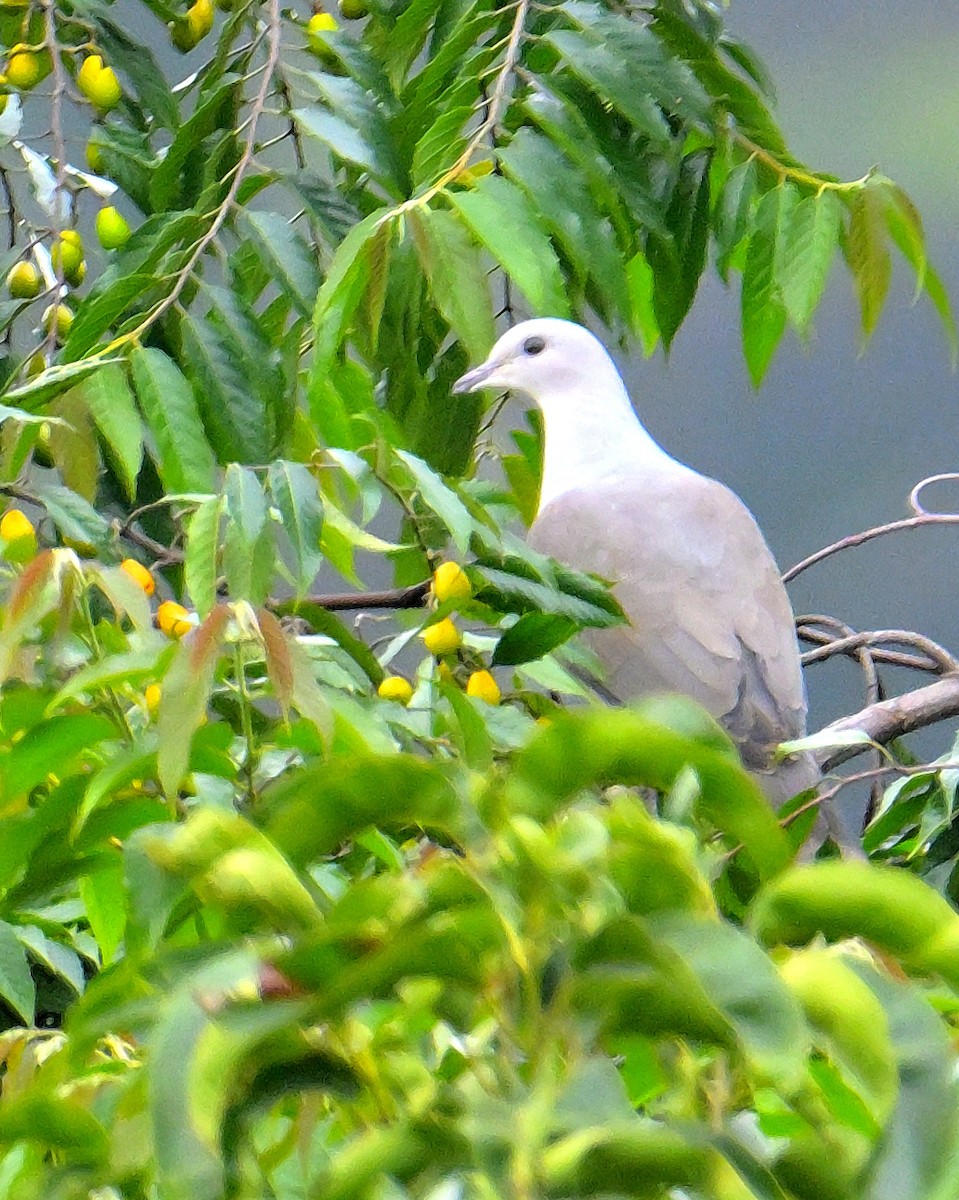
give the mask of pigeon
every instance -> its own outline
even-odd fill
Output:
[[[746,766],[775,806],[818,783],[819,771],[810,753],[779,758],[777,746],[806,735],[806,701],[794,616],[776,562],[751,512],[729,488],[677,461],[658,445],[638,419],[618,370],[601,342],[585,327],[562,319],[544,318],[522,322],[500,337],[486,361],[455,382],[454,394],[490,387],[524,392],[540,407],[544,422],[544,461],[538,510],[528,537],[534,549],[610,582],[629,624],[584,634],[604,666],[606,691],[620,703],[658,693],[683,694],[703,705],[734,741]]]

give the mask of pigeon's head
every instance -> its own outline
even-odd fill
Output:
[[[540,318],[523,322],[507,332],[497,341],[485,362],[463,375],[453,386],[453,393],[460,394],[486,388],[521,390],[542,405],[555,396],[595,393],[597,384],[612,378],[619,384],[618,373],[604,347],[592,333],[581,325],[555,318]]]

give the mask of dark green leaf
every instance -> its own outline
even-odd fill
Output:
[[[301,312],[308,317],[312,314],[320,282],[314,256],[304,241],[286,219],[277,213],[246,210],[244,218],[264,263]]]
[[[891,274],[891,264],[887,238],[885,211],[886,207],[880,186],[873,186],[867,182],[855,194],[852,200],[846,252],[860,306],[862,334],[865,341],[870,337],[878,321],[888,290]]]
[[[12,926],[0,920],[0,999],[27,1025],[31,1025],[34,1019],[35,987],[30,970],[25,949]]]
[[[492,659],[492,665],[513,665],[534,660],[543,656],[570,638],[580,628],[572,618],[541,612],[531,612],[523,615],[498,641]]]
[[[215,461],[200,420],[193,389],[170,358],[161,351],[153,348],[135,348],[130,356],[132,376],[138,399],[156,442],[160,473],[169,492],[213,492],[215,477]]]

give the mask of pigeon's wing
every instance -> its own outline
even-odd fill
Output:
[[[571,491],[556,498],[540,514],[530,532],[531,544],[561,561],[609,579],[631,625],[589,633],[589,640],[607,669],[609,689],[622,700],[665,689],[692,696],[717,718],[740,746],[746,763],[758,770],[768,765],[771,748],[783,740],[801,736],[805,728],[805,699],[791,607],[774,560],[753,517],[739,499],[721,484],[675,464],[670,470]]]

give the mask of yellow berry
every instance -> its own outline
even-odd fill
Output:
[[[332,32],[338,30],[338,23],[332,15],[320,12],[311,16],[307,25],[307,30],[310,35],[319,34],[326,32]]]
[[[21,565],[33,558],[37,549],[36,535],[33,525],[23,513],[16,509],[9,509],[0,520],[0,536],[5,542],[3,554],[7,561]]]
[[[147,596],[152,596],[155,590],[155,582],[149,570],[136,560],[129,558],[122,560],[120,565],[122,570],[142,589]]]
[[[180,638],[190,631],[193,627],[188,610],[178,603],[173,601],[163,601],[157,611],[157,621],[160,628],[168,636],[174,638]]]
[[[108,112],[118,104],[122,96],[122,90],[116,75],[112,68],[104,66],[101,55],[94,54],[86,57],[78,72],[77,84],[82,94],[102,113]]]
[[[55,270],[70,282],[75,284],[81,281],[84,270],[83,259],[84,255],[82,239],[79,233],[74,230],[64,230],[51,248],[51,262]]]
[[[42,282],[39,270],[32,262],[22,261],[14,265],[7,277],[6,283],[10,295],[15,299],[33,299],[38,295],[41,289]]]
[[[144,694],[144,698],[147,709],[150,716],[155,718],[159,706],[161,694],[160,686],[156,684],[151,684],[146,687]]]
[[[42,320],[44,330],[49,334],[55,324],[56,336],[59,341],[64,341],[68,335],[74,319],[74,314],[71,309],[64,304],[49,305],[44,312]]]
[[[30,358],[26,364],[25,373],[28,379],[32,379],[39,375],[47,366],[46,360],[42,352],[36,351]],[[42,445],[44,441],[44,433],[46,430],[46,442],[49,443],[49,435],[50,427],[48,423],[44,422],[40,429],[39,439]]]
[[[459,630],[450,618],[446,618],[422,630],[420,635],[426,647],[434,656],[439,657],[455,652],[462,644],[462,636]]]
[[[35,530],[29,519],[19,509],[8,509],[0,520],[0,537],[9,542],[23,538],[35,536]]]
[[[116,207],[110,206],[101,209],[97,215],[95,223],[97,237],[104,249],[111,250],[121,248],[129,240],[132,231],[128,223]]]
[[[194,4],[189,8],[187,15],[188,22],[198,41],[207,35],[212,29],[214,21],[214,10],[212,0],[195,0]]]
[[[402,704],[407,704],[413,695],[413,688],[409,681],[402,676],[392,675],[384,678],[377,688],[377,695],[383,699],[397,701]]]
[[[6,80],[9,85],[22,91],[28,90],[35,86],[42,76],[42,67],[39,57],[34,53],[27,51],[12,54],[7,64],[5,72]]]
[[[471,673],[467,682],[466,691],[469,696],[477,698],[491,705],[497,705],[501,698],[501,692],[492,674],[487,670],[480,670]]]
[[[466,600],[472,595],[472,587],[470,581],[462,567],[454,562],[444,562],[434,571],[432,588],[435,599],[441,603],[450,600]]]

